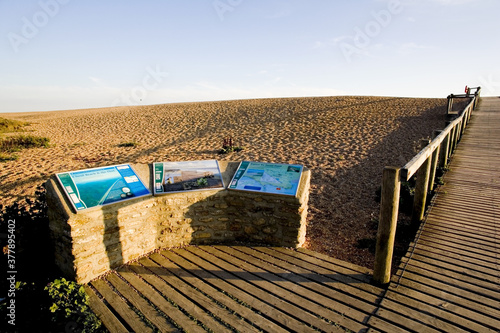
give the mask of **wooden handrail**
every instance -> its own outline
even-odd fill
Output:
[[[397,220],[399,210],[400,188],[402,181],[408,181],[413,175],[418,174],[413,206],[412,223],[420,223],[424,217],[427,192],[434,186],[437,166],[446,167],[448,162],[470,119],[472,111],[477,107],[481,87],[467,89],[476,89],[471,101],[464,109],[458,117],[452,121],[442,131],[435,131],[436,135],[432,141],[426,140],[421,151],[401,168],[393,167],[385,167],[383,174],[379,223],[378,227],[373,279],[375,283],[383,285],[389,283],[391,276],[391,270]],[[455,95],[449,95],[447,115],[451,109],[452,100]]]
[[[420,167],[432,154],[440,145],[454,128],[460,123],[467,113],[471,111],[475,101],[475,96],[472,101],[467,105],[461,115],[454,120],[446,127],[442,131],[431,143],[424,148],[416,155],[404,166],[402,167],[401,178],[404,181],[408,181],[417,171]]]

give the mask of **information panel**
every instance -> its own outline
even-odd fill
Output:
[[[224,185],[217,160],[206,160],[204,161],[167,162],[154,163],[154,193],[159,194],[200,190],[215,189],[223,189]]]
[[[242,161],[230,184],[229,189],[286,195],[296,196],[297,191],[303,169],[303,165],[280,164],[256,162]]]
[[[105,205],[151,194],[147,187],[146,187],[129,164],[120,165],[75,171],[57,174],[57,177],[66,194],[77,211],[93,207]]]

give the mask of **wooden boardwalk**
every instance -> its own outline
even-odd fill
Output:
[[[111,332],[171,332],[184,330],[188,332],[291,332],[334,332],[338,331],[371,332],[500,332],[500,99],[483,98],[480,107],[473,114],[472,122],[462,139],[450,165],[451,170],[413,244],[387,289],[372,285],[370,270],[303,249],[295,250],[279,248],[212,246],[197,246],[160,251],[91,282],[86,288],[90,296],[91,306]]]
[[[500,98],[482,98],[480,107],[473,112],[472,121],[460,142],[449,166],[450,170],[445,177],[445,185],[440,188],[437,196],[414,242],[411,246],[398,272],[393,278],[387,293],[381,303],[382,308],[400,307],[397,302],[407,305],[399,311],[417,322],[410,325],[410,321],[405,323],[406,328],[419,332],[500,332]]]

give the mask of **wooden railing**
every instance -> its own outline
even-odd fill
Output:
[[[480,93],[480,87],[475,88],[466,88],[466,95],[448,95],[448,105],[447,114],[451,113],[454,98],[473,98],[461,113],[442,130],[433,132],[434,140],[421,140],[422,150],[401,168],[389,166],[384,169],[382,183],[380,211],[373,278],[374,282],[378,284],[387,284],[390,280],[394,245],[399,208],[400,192],[401,181],[407,181],[416,174],[416,183],[413,206],[412,223],[420,223],[424,217],[428,192],[434,187],[437,167],[445,168],[463,133],[477,104]],[[471,94],[470,89],[476,89],[475,93]]]

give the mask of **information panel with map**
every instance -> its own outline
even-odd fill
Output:
[[[303,168],[303,165],[281,164],[243,161],[238,168],[230,184],[229,189],[285,195],[295,196],[298,188]]]
[[[217,160],[206,160],[204,161],[191,161],[154,163],[154,195],[175,192],[181,192],[198,190],[217,189],[223,189],[224,185]]]
[[[104,167],[61,173],[56,175],[65,192],[76,211],[78,211],[93,207],[105,205],[152,194],[137,175],[129,164],[114,166]]]

